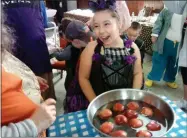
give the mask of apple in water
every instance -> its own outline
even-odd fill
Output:
[[[147,130],[141,130],[136,133],[136,137],[152,137],[152,133]]]
[[[124,105],[123,105],[120,103],[116,103],[113,107],[113,111],[118,112],[122,112],[124,109]]]
[[[150,116],[149,117],[153,116],[153,110],[151,108],[147,107],[143,107],[141,111],[141,115],[142,114],[146,116]]]
[[[110,122],[104,122],[100,127],[100,131],[101,131],[106,134],[107,134],[111,133],[114,127],[114,124]]]
[[[115,130],[117,131],[112,131],[114,132],[110,133],[110,136],[115,137],[127,137],[127,133],[125,131],[121,130]]]
[[[104,109],[100,111],[99,114],[98,114],[100,119],[104,119],[105,120],[109,119],[112,115],[112,111],[109,109]]]
[[[134,118],[129,121],[129,125],[133,128],[138,128],[142,126],[143,126],[143,121],[139,119],[135,118]]]
[[[117,115],[115,118],[115,123],[118,125],[123,125],[127,124],[127,120],[128,121],[126,117],[123,115]]]
[[[137,102],[130,102],[127,104],[127,108],[131,110],[138,110],[139,108],[139,106]]]
[[[152,121],[149,122],[146,126],[148,130],[153,131],[157,131],[161,129],[161,125],[157,122],[152,120]]]
[[[138,113],[134,110],[126,110],[124,114],[128,119],[137,118],[138,117]]]

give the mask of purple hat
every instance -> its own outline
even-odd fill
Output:
[[[85,42],[90,42],[91,38],[94,40],[94,38],[95,38],[93,33],[90,30],[87,25],[86,25],[82,22],[78,20],[74,20],[70,22],[67,27],[65,33],[66,38],[70,40],[78,39]]]

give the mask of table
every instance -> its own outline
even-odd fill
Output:
[[[152,28],[152,26],[148,26],[144,24],[140,24],[142,25],[142,31],[140,36],[138,37],[141,38],[144,42],[145,48],[145,52],[151,55],[152,55],[153,51],[152,49],[152,45],[151,36],[153,26]]]
[[[142,26],[142,32],[140,36],[141,39],[144,40],[145,49],[146,53],[150,54],[151,56],[152,54],[152,46],[151,35],[154,22],[150,23],[149,23],[146,21],[138,21]],[[94,15],[91,13],[87,14],[85,13],[90,11],[88,10],[82,10],[78,9],[76,10],[69,11],[64,13],[64,17],[68,17],[73,19],[80,20],[85,23],[90,20],[90,18]],[[143,20],[145,19],[144,17]],[[77,10],[77,14],[76,12]],[[148,18],[150,18],[149,16]],[[81,12],[82,11],[82,14]]]
[[[62,115],[58,116],[56,120],[52,126],[50,126],[47,132],[47,135],[50,137],[99,137],[99,135],[91,125],[89,124],[86,113],[86,110],[82,110],[84,111],[80,111],[72,113]],[[167,97],[163,96],[162,97],[167,103],[171,105],[171,106],[174,110],[176,114],[176,121],[173,128],[168,132],[165,137],[187,137],[187,131],[186,133],[187,127],[187,114],[185,113],[180,109],[170,100]]]

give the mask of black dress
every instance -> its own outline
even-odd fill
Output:
[[[97,54],[101,56],[99,60],[95,61],[92,62],[92,67],[91,71],[90,80],[92,87],[97,95],[98,95],[106,91],[115,89],[124,88],[132,88],[133,84],[133,78],[134,62],[131,64],[129,64],[124,60],[126,56],[132,55],[133,52],[130,52],[131,49],[126,48],[125,46],[122,48],[105,48],[103,47],[101,42],[99,42],[99,43],[95,50],[95,54]],[[101,52],[102,50],[103,52],[103,53]]]
[[[129,60],[132,62],[127,62],[127,58],[131,57],[133,53],[133,49],[131,48],[127,48],[126,49],[125,44],[123,48],[104,48],[101,42],[99,41],[98,40],[98,44],[95,49],[95,53],[93,56],[92,66],[91,68],[90,81],[91,85],[94,90],[95,94],[98,95],[106,91],[114,89],[125,88],[132,88],[133,84],[133,79],[134,61],[136,60]],[[79,70],[78,66],[77,69],[75,77],[67,91],[64,108],[66,113],[71,112],[87,109],[89,102],[82,91],[78,81],[78,68]],[[98,56],[97,60],[93,57]]]

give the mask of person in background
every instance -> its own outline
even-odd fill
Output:
[[[131,40],[127,41],[120,37],[121,33],[120,28],[121,30],[120,18],[118,14],[115,10],[115,0],[109,0],[100,2],[102,1],[97,2],[93,1],[89,1],[89,5],[91,9],[95,12],[93,19],[93,29],[97,39],[99,40],[95,41],[88,44],[81,55],[79,73],[79,82],[82,90],[86,98],[90,102],[98,95],[109,90],[123,88],[129,88],[140,89],[142,85],[142,75],[141,58],[140,53],[138,48]]]
[[[175,103],[178,107],[186,110],[187,112],[187,28],[187,1],[171,1],[173,2],[164,1],[164,3],[168,9],[174,13],[183,15],[182,16],[183,21],[182,19],[181,25],[183,26],[182,33],[182,37],[179,49],[179,67],[181,67],[181,71],[184,87],[184,99],[178,100],[180,101],[175,101]]]
[[[51,67],[49,54],[46,42],[45,32],[42,20],[40,5],[40,1],[11,1],[7,2],[6,0],[1,0],[2,3],[4,11],[7,15],[7,17],[6,24],[15,30],[16,41],[13,54],[20,60],[26,64],[35,74],[36,75],[46,79],[49,86],[45,93],[41,93],[44,100],[50,98],[56,99],[53,82],[52,79],[53,78],[52,71],[52,67]]]
[[[48,99],[41,104],[40,96],[41,97],[40,91],[44,90],[45,92],[46,87],[40,88],[38,83],[37,78],[34,74],[25,64],[20,61],[10,53],[13,48],[11,47],[14,45],[15,41],[12,30],[4,24],[5,18],[3,11],[1,11],[2,16],[1,17],[2,22],[1,23],[1,31],[2,35],[1,46],[2,59],[1,68],[1,82],[2,80],[1,87],[1,103],[2,101],[1,110],[2,115],[1,120],[1,137],[36,137],[39,135],[45,137],[45,130],[55,121],[56,117],[56,109],[55,107],[56,101],[52,99]],[[27,96],[27,93],[23,90],[28,90],[31,94]],[[8,67],[5,63],[11,64],[11,70],[9,65]],[[29,77],[27,79],[20,79],[24,77]],[[21,66],[22,67],[16,67]]]
[[[45,0],[41,0],[40,2],[41,14],[43,18],[43,22],[44,28],[47,28],[48,26],[48,22],[47,24],[48,20],[46,11],[46,7],[44,1]]]
[[[65,32],[68,25],[73,19],[66,17],[64,18],[62,18],[61,23],[59,27],[59,36],[64,39],[65,39]]]
[[[82,51],[90,41],[94,40],[95,38],[94,34],[89,30],[88,26],[87,26],[82,22],[77,20],[73,20],[67,25],[66,29],[62,30],[63,35],[65,39],[69,42],[69,45],[63,50],[59,51],[55,53],[54,54],[57,60],[65,60],[66,62],[66,67],[67,75],[65,81],[65,86],[67,93],[66,92],[66,97],[64,101],[64,107],[65,113],[79,111],[77,110],[86,109],[83,107],[87,107],[87,104],[83,101],[85,101],[84,98],[81,97],[82,92],[79,85],[78,79],[79,59],[80,55]],[[65,21],[61,23],[64,27],[63,23],[65,22],[66,25],[67,21],[63,20]],[[75,103],[75,101],[79,101],[79,103]]]
[[[69,86],[75,75],[76,68],[78,60],[83,48],[85,48],[85,47],[92,37],[94,40],[94,36],[93,34],[89,29],[83,22],[76,20],[63,19],[61,23],[62,27],[63,25],[61,32],[62,32],[62,36],[67,40],[68,44],[65,48],[54,53],[53,55],[56,59],[60,61],[65,60],[66,62],[66,68],[67,74],[65,82],[65,88],[67,92]],[[64,28],[65,27],[67,28]]]
[[[127,6],[126,1],[122,0],[124,1],[117,0],[116,3],[116,10],[119,15],[122,26],[121,25],[122,32],[121,33],[125,32],[131,25],[131,19],[129,10]]]
[[[139,37],[141,33],[142,28],[140,24],[141,23],[139,23],[135,21],[131,23],[131,25],[127,30],[125,35],[127,38],[128,39],[132,40],[138,47],[140,49],[141,59],[142,67],[143,65],[143,61],[145,54],[145,52],[144,41],[141,39]]]
[[[158,17],[152,30],[152,34],[153,50],[154,50],[152,60],[152,69],[150,73],[148,74],[147,79],[144,84],[148,87],[152,86],[154,81],[160,81],[164,73],[164,77],[163,79],[166,83],[167,86],[174,89],[178,88],[178,86],[176,82],[175,83],[176,76],[178,69],[178,64],[177,51],[181,40],[181,36],[182,24],[181,25],[182,19],[182,15],[177,14],[170,11],[166,6],[161,12]]]
[[[133,22],[132,22],[130,27],[127,29],[126,34],[124,34],[125,39],[128,39],[133,41],[138,47],[140,51],[141,57],[141,63],[143,69],[143,62],[145,54],[144,40],[143,42],[143,40],[139,38],[142,28],[140,24],[141,23],[139,23],[135,21]],[[144,76],[143,74],[142,87],[141,89],[145,88],[144,87]]]

